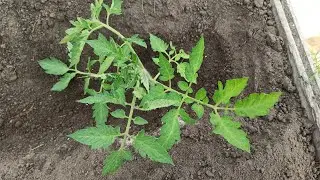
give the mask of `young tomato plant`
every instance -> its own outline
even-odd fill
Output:
[[[61,42],[67,44],[69,60],[68,65],[55,58],[49,58],[39,61],[40,66],[49,74],[62,76],[60,80],[52,87],[52,91],[61,91],[65,89],[71,80],[77,76],[82,77],[84,82],[84,93],[89,95],[78,102],[92,105],[95,126],[79,130],[73,133],[69,137],[94,149],[112,149],[104,161],[103,174],[109,174],[114,172],[126,162],[132,160],[132,149],[143,157],[161,163],[174,164],[168,152],[174,145],[180,141],[181,126],[196,124],[203,116],[206,107],[210,112],[210,122],[212,126],[212,133],[222,136],[227,142],[244,151],[250,152],[250,144],[246,133],[241,128],[241,123],[235,120],[237,116],[253,118],[266,115],[279,99],[281,92],[274,92],[269,94],[261,93],[255,93],[241,99],[237,98],[247,85],[248,78],[243,78],[227,80],[224,84],[219,82],[213,96],[209,98],[205,88],[194,87],[197,83],[198,73],[203,61],[205,44],[204,37],[201,37],[189,54],[182,50],[177,49],[171,42],[169,44],[154,35],[150,34],[150,42],[152,50],[157,53],[157,57],[151,58],[159,68],[159,73],[153,77],[143,65],[133,47],[135,45],[147,48],[146,42],[137,35],[126,37],[108,23],[111,15],[121,15],[122,0],[113,0],[111,5],[107,5],[101,0],[96,0],[91,6],[91,19],[80,18],[70,23],[74,26],[67,30],[66,35]],[[146,119],[135,115],[135,111],[151,111],[160,108],[171,108],[161,119],[162,125],[159,136],[155,137],[147,134],[143,129],[137,133],[129,131],[132,126],[142,126],[148,123]],[[78,68],[84,46],[89,45],[93,50],[95,56],[87,61],[87,68],[81,72]],[[90,39],[92,33],[102,29],[106,29],[113,33],[119,41],[115,40],[111,37],[107,38],[100,33],[96,39]],[[108,121],[109,115],[126,121],[126,125],[123,129],[117,126],[111,125]],[[192,117],[185,109],[188,104],[198,117]],[[100,21],[101,11],[106,11],[106,23]],[[172,83],[174,78],[181,79],[177,84],[178,89],[174,89]],[[96,90],[92,88],[92,81],[98,81],[100,86]],[[118,105],[119,109],[109,112],[111,104]],[[117,139],[120,143],[111,147]],[[132,97],[128,103],[126,97]]]

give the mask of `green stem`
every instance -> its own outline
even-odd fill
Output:
[[[132,101],[130,105],[130,110],[128,118],[128,120],[124,134],[124,137],[120,147],[120,149],[123,149],[125,146],[128,136],[130,136],[129,133],[131,125],[133,118],[133,113],[134,111],[137,98],[136,96],[133,96]],[[140,83],[137,83],[136,86],[136,88],[140,86]]]
[[[106,25],[109,25],[110,13],[108,11],[106,21]]]

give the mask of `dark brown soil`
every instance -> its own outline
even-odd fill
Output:
[[[307,180],[317,179],[319,165],[315,160],[315,149],[311,141],[313,126],[306,117],[295,88],[291,80],[292,72],[283,45],[282,39],[277,34],[268,0],[243,0],[143,0],[125,0],[123,16],[112,19],[112,24],[126,35],[140,33],[146,38],[150,32],[156,34],[167,40],[171,40],[180,47],[188,50],[196,41],[200,34],[204,34],[206,41],[206,57],[200,75],[199,87],[204,86],[212,95],[217,81],[246,76],[250,77],[250,85],[246,93],[257,92],[284,91],[282,99],[269,116],[253,120],[239,119],[250,136],[252,147],[252,154],[245,153],[230,146],[221,138],[210,134],[207,114],[198,126],[184,127],[182,141],[170,151],[176,166],[158,164],[136,156],[135,160],[126,164],[118,173],[108,177],[101,177],[102,162],[107,152],[93,151],[68,139],[66,135],[89,124],[91,120],[91,107],[74,102],[83,97],[81,80],[74,81],[66,92],[58,93],[49,92],[57,77],[45,75],[36,62],[48,56],[55,56],[63,59],[67,58],[65,47],[57,44],[64,35],[64,30],[69,27],[68,21],[79,16],[89,15],[89,0],[0,0],[0,163],[0,179],[6,180],[21,179],[61,180],[134,179],[177,179],[181,180],[198,179],[207,179],[276,180],[280,179]],[[139,50],[144,62],[152,69],[149,51]],[[150,117],[155,121],[160,119],[161,114]],[[159,127],[155,126],[148,128],[154,131]]]

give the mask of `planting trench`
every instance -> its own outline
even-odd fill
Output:
[[[90,0],[0,0],[0,75],[0,179],[44,179],[48,180],[129,179],[240,179],[249,180],[264,179],[268,180],[279,179],[308,180],[317,179],[319,172],[315,154],[316,150],[312,142],[312,134],[316,126],[307,116],[307,112],[302,107],[297,89],[293,82],[293,71],[290,65],[283,40],[279,35],[273,16],[271,3],[267,0],[227,0],[223,1],[201,0],[143,0],[125,0],[123,15],[112,19],[112,24],[127,36],[138,33],[147,38],[149,33],[156,34],[168,41],[172,41],[179,47],[189,50],[202,33],[206,40],[205,60],[199,75],[199,87],[204,86],[212,96],[218,80],[225,80],[245,76],[250,77],[249,86],[245,93],[283,91],[281,99],[269,116],[255,119],[237,119],[243,123],[243,127],[249,135],[252,146],[252,154],[240,151],[227,144],[222,138],[210,134],[211,129],[208,123],[209,110],[197,126],[182,128],[182,141],[171,150],[175,166],[156,164],[137,155],[132,162],[126,163],[118,173],[108,177],[101,177],[102,163],[106,154],[104,151],[93,151],[86,147],[68,139],[66,135],[80,128],[91,125],[91,107],[74,102],[83,97],[81,79],[74,80],[65,92],[59,93],[49,92],[57,77],[45,75],[37,64],[37,60],[50,56],[54,56],[63,59],[67,58],[65,46],[57,44],[64,35],[64,30],[69,27],[68,20],[74,19],[78,16],[88,16]],[[159,128],[160,119],[165,112],[149,113],[145,115],[150,122],[146,129],[155,133]],[[138,48],[138,52],[151,73],[155,67],[150,59],[152,52]],[[86,49],[86,54],[90,54],[90,49]]]

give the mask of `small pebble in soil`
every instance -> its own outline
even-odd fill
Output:
[[[246,5],[250,4],[250,0],[244,0],[243,4],[244,3]]]
[[[12,82],[16,80],[18,78],[15,70],[12,66],[8,66],[2,71],[1,75],[2,79],[7,82]]]
[[[21,127],[22,126],[22,122],[21,121],[17,121],[14,126],[17,128]]]
[[[292,83],[291,79],[286,76],[285,76],[283,80],[283,88],[289,92],[293,92],[297,89],[292,85]]]
[[[263,7],[264,0],[254,0],[254,3],[256,7],[261,8]]]
[[[211,171],[213,170],[207,170],[206,173],[207,176],[210,177],[214,177],[215,176],[214,171],[215,170]]]

